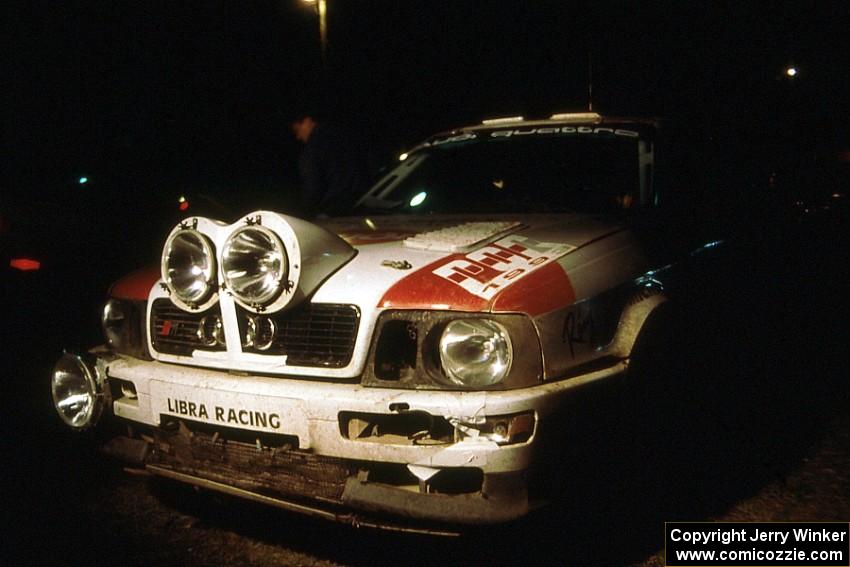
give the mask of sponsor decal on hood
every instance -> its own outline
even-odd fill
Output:
[[[486,244],[469,253],[453,253],[427,266],[396,283],[381,299],[379,306],[385,308],[423,308],[474,311],[518,311],[536,315],[573,302],[575,295],[568,277],[556,260],[574,250],[575,246],[551,242],[543,242],[530,237],[514,234]],[[511,287],[524,280],[521,293],[510,293]]]

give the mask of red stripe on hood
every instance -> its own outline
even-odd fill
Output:
[[[572,304],[575,300],[575,293],[570,281],[562,266],[556,262],[552,262],[519,279],[489,300],[474,295],[459,285],[434,274],[434,270],[452,261],[465,259],[464,254],[452,254],[428,265],[405,277],[390,288],[380,300],[379,307],[401,309],[432,309],[468,311],[520,312],[535,316]]]
[[[125,276],[112,285],[109,291],[109,296],[117,299],[138,300],[147,300],[151,289],[160,278],[160,270],[158,266],[149,266],[135,271]]]
[[[570,280],[563,268],[558,262],[551,262],[511,285],[494,297],[489,308],[495,312],[522,312],[534,316],[542,314],[574,303],[576,296]]]

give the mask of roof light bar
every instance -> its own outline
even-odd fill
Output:
[[[507,123],[520,122],[524,120],[524,116],[514,116],[512,117],[504,117],[488,119],[482,121],[482,124],[487,125],[493,125]]]
[[[592,112],[581,112],[579,113],[560,113],[554,114],[549,118],[552,120],[568,121],[581,122],[592,121],[596,122],[601,121],[602,117],[598,113]]]

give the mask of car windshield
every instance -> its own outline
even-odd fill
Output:
[[[532,135],[498,135],[496,131],[462,134],[442,141],[436,140],[415,151],[374,185],[358,205],[360,211],[415,214],[494,213],[607,212],[637,206],[639,191],[637,138],[612,134]]]

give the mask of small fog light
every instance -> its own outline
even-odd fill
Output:
[[[138,396],[134,384],[131,382],[125,381],[121,381],[120,387],[122,396],[131,399],[137,399]]]
[[[223,323],[221,317],[217,314],[203,316],[198,324],[196,335],[200,342],[205,346],[209,347],[225,345],[225,340]]]
[[[94,367],[84,362],[80,357],[66,352],[57,362],[53,370],[51,378],[51,388],[54,405],[60,417],[66,424],[75,429],[82,430],[96,423],[103,409],[104,402],[102,388],[97,379],[97,373]]]
[[[528,442],[534,433],[536,420],[533,412],[524,412],[519,414],[495,416],[488,416],[481,421],[474,423],[460,422],[456,424],[457,431],[466,437],[472,436],[487,439],[500,445],[508,445]]]
[[[500,438],[506,440],[507,440],[508,436],[508,426],[506,422],[497,422],[493,427],[493,431],[494,437]]]
[[[243,347],[250,348],[252,347],[260,351],[266,351],[273,345],[276,337],[277,331],[275,321],[267,317],[253,316],[248,316],[247,321],[247,329],[243,341]]]

